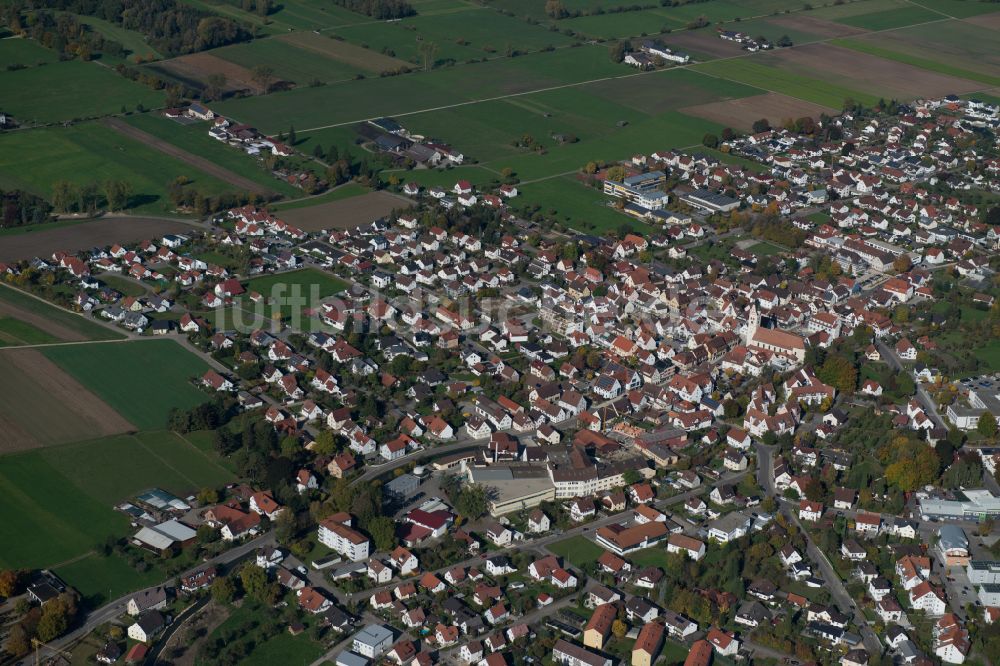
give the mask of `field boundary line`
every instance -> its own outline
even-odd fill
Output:
[[[134,434],[130,437],[135,440],[139,445],[143,449],[154,458],[160,461],[164,466],[178,474],[183,479],[190,484],[194,488],[198,488],[199,484],[175,467],[149,447],[141,440],[137,434]],[[156,432],[154,431],[146,431],[149,432]]]
[[[169,431],[173,434],[187,446],[196,452],[210,465],[227,475],[233,474],[233,470],[227,470],[217,462],[210,457],[207,453],[203,451],[195,445],[182,434],[175,431]]]

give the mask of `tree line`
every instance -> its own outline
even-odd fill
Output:
[[[71,14],[55,14],[50,11],[25,11],[21,3],[15,3],[5,7],[0,14],[0,22],[6,23],[14,33],[25,35],[35,40],[40,44],[58,53],[61,58],[69,58],[78,57],[84,61],[102,54],[114,57],[123,57],[128,53],[121,43],[107,38],[81,22]],[[8,68],[18,68],[17,64],[11,63]]]
[[[19,190],[6,191],[0,190],[0,225],[4,228],[22,226],[32,224],[39,224],[51,220],[52,206],[42,198],[30,193]]]
[[[52,188],[52,207],[59,212],[85,213],[94,213],[103,208],[114,210],[121,210],[128,207],[133,192],[131,183],[124,180],[109,179],[105,181],[80,184],[64,180],[54,182]]]
[[[152,47],[168,56],[173,56],[210,49],[250,39],[253,35],[245,26],[233,20],[201,10],[176,0],[20,0],[13,5],[23,10],[54,9],[102,19],[145,35]]]
[[[380,20],[397,19],[415,15],[417,11],[405,0],[334,0],[334,3],[347,9]]]

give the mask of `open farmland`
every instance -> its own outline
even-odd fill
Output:
[[[299,48],[279,38],[269,38],[225,47],[212,51],[213,55],[251,70],[257,66],[267,66],[273,69],[274,82],[292,82],[298,85],[307,85],[312,82],[327,83],[352,79],[360,73],[368,70],[348,65],[322,57],[317,57],[316,53]],[[291,33],[297,35],[303,33]]]
[[[608,77],[633,76],[634,72],[610,61],[605,48],[590,46],[498,60],[395,77],[375,78],[293,90],[264,96],[236,99],[213,105],[218,112],[256,126],[265,132],[276,133],[286,130],[293,123],[302,139],[311,130],[352,124],[360,120],[386,115],[399,118],[417,112],[554,87],[571,85]]]
[[[750,131],[753,123],[756,119],[765,118],[776,123],[789,118],[795,119],[806,116],[818,121],[822,113],[835,114],[837,109],[815,104],[776,93],[767,94],[682,108],[683,113],[713,121],[721,125],[744,131]]]
[[[439,15],[414,17],[392,22],[371,22],[337,29],[332,33],[350,42],[380,53],[385,53],[422,66],[423,61],[418,48],[423,41],[438,45],[435,60],[440,63],[450,61],[461,62],[471,59],[503,55],[509,50],[524,52],[537,51],[549,46],[558,47],[570,43],[572,39],[558,32],[551,32],[540,26],[531,25],[517,19],[501,15],[489,9],[484,8]]]
[[[361,70],[377,73],[384,71],[393,71],[406,67],[410,64],[399,59],[356,46],[347,42],[314,33],[306,33],[298,32],[276,38],[302,51],[323,56],[323,67],[333,66],[337,63],[354,71]]]
[[[239,181],[247,191],[264,190],[288,196],[301,196],[301,190],[273,176],[260,158],[251,156],[240,150],[210,137],[208,133],[209,123],[203,122],[188,124],[178,123],[158,113],[132,114],[125,120],[128,124],[178,149],[190,157],[200,158],[196,164],[206,162],[229,174],[223,179],[234,184]],[[240,180],[230,180],[234,176]]]
[[[1000,30],[1000,25],[990,28],[965,21],[946,21],[835,41],[834,44],[864,52],[872,55],[913,65],[922,69],[965,78],[1000,86],[1000,78],[996,74],[1000,68],[1000,51],[992,46],[992,41],[996,39],[996,30]]]
[[[47,124],[119,113],[122,107],[132,110],[139,104],[149,109],[162,106],[165,97],[163,91],[156,91],[122,77],[112,70],[96,63],[72,60],[12,71],[0,71],[0,97],[3,101],[3,110],[16,118],[24,125]]]
[[[190,225],[178,220],[155,218],[109,216],[68,226],[40,230],[4,237],[0,245],[0,261],[26,260],[37,256],[46,257],[59,250],[76,251],[85,249],[160,237],[164,234],[185,232],[191,229]]]
[[[94,322],[84,316],[64,310],[16,289],[4,285],[0,287],[0,315],[16,318],[29,324],[62,341],[107,340],[123,339],[124,335]]]
[[[51,347],[45,348],[43,352],[47,357],[93,392],[140,429],[164,428],[170,408],[188,409],[206,401],[209,396],[192,384],[190,380],[201,376],[207,369],[205,362],[172,340],[151,339],[121,343]]]
[[[37,350],[31,349],[0,349],[0,373],[5,378],[0,387],[0,427],[4,432],[0,453],[5,453],[124,432],[135,429],[132,425],[75,379],[69,376]]]
[[[395,209],[402,209],[410,205],[409,200],[388,192],[370,192],[363,194],[312,206],[284,210],[280,215],[283,220],[305,231],[314,231],[322,229],[347,229],[369,224],[378,218],[386,216]]]
[[[58,57],[56,53],[42,46],[33,40],[20,38],[10,38],[8,39],[0,39],[0,62],[10,65],[14,64],[29,68],[58,62]]]
[[[109,535],[123,536],[129,522],[112,507],[149,488],[158,487],[182,496],[205,487],[216,487],[232,480],[234,476],[220,464],[215,454],[201,451],[183,437],[174,433],[162,431],[130,435],[118,435],[4,456],[0,468],[0,488],[9,509],[0,523],[0,537],[6,545],[0,552],[0,567],[36,567],[49,566],[85,555]],[[30,539],[20,538],[26,534],[37,535]],[[87,571],[92,566],[80,566]]]
[[[922,97],[940,97],[950,94],[958,94],[980,89],[984,86],[978,82],[923,70],[908,64],[871,56],[828,44],[812,44],[774,54],[774,62],[781,70],[803,75],[810,73],[833,86],[842,85],[858,89],[873,96],[906,100]]]
[[[220,166],[212,161],[191,153],[165,140],[159,138],[137,127],[117,118],[110,118],[103,121],[107,126],[124,135],[211,176],[231,185],[239,190],[266,196],[271,195],[271,190],[255,181],[244,177]]]
[[[66,127],[50,127],[21,132],[10,132],[0,135],[0,188],[24,189],[46,197],[51,196],[53,182],[66,181],[80,185],[99,183],[110,178],[130,182],[133,191],[128,206],[137,212],[159,214],[172,212],[173,207],[167,196],[167,185],[179,176],[191,178],[194,187],[205,194],[218,194],[238,189],[195,168],[97,122],[90,122]],[[0,255],[26,258],[11,251],[6,240],[0,247]],[[92,247],[96,240],[82,247]]]
[[[257,91],[259,87],[253,80],[253,74],[248,68],[207,52],[181,56],[146,66],[150,71],[173,79],[183,84],[199,90],[204,89],[210,76],[214,74],[221,74],[225,76],[224,92],[229,93],[245,91]],[[273,81],[273,85],[280,87],[281,81]]]
[[[717,61],[694,66],[697,71],[711,75],[740,82],[826,106],[840,108],[846,98],[851,98],[862,103],[875,104],[877,97],[852,88],[834,85],[816,76],[800,75],[765,64],[759,59],[744,58],[739,60]]]

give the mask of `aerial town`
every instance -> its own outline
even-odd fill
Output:
[[[175,215],[153,214],[129,181],[105,180],[99,191],[60,180],[50,201],[11,187],[0,166],[5,225],[0,237],[0,486],[9,503],[0,524],[0,664],[603,666],[991,666],[1000,656],[1000,97],[970,93],[846,102],[842,110],[709,131],[693,146],[660,141],[655,132],[623,159],[575,159],[559,177],[599,212],[589,228],[530,198],[536,181],[509,169],[488,180],[472,177],[487,143],[441,123],[430,133],[410,111],[332,125],[345,146],[305,155],[295,131],[262,131],[204,93],[145,111],[138,126],[110,114],[92,127],[171,127],[206,177],[173,180],[167,190]],[[678,29],[611,45],[627,76],[650,76],[703,59],[706,47]],[[799,48],[800,35],[765,32],[736,20],[702,32],[704,43],[749,60]],[[232,171],[264,190],[208,198],[195,188]],[[258,0],[230,8],[283,32],[284,12]],[[559,2],[550,0],[544,12],[559,22],[602,17]],[[0,139],[60,128],[15,129],[30,118],[0,115]],[[29,40],[5,14],[0,43]],[[547,153],[527,134],[505,149]],[[84,211],[86,198],[106,211],[142,209],[104,217]],[[280,75],[258,75],[265,102]],[[430,74],[407,72],[371,78],[373,84]],[[560,147],[577,142],[568,134],[545,138]],[[350,203],[375,195],[383,209]]]

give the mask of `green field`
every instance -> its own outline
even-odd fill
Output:
[[[183,125],[167,118],[158,113],[132,114],[126,120],[129,124],[198,156],[206,159],[236,174],[249,179],[274,192],[287,196],[301,196],[301,191],[285,182],[276,178],[268,172],[262,162],[238,149],[211,138],[208,134],[209,123],[198,123],[190,125]]]
[[[287,81],[291,81],[304,86],[315,80],[326,83],[349,80],[365,70],[325,57],[277,39],[261,39],[247,43],[230,46],[211,51],[214,55],[249,69],[262,64],[272,67],[276,78]]]
[[[171,340],[152,340],[117,344],[53,347],[43,350],[46,356],[87,387],[139,429],[146,430],[165,427],[168,411],[174,407],[185,409],[193,407],[207,400],[207,394],[192,385],[189,380],[201,376],[208,368],[201,359]]]
[[[15,71],[0,71],[0,99],[4,99],[4,111],[18,119],[23,125],[44,124],[118,114],[123,106],[132,111],[138,103],[147,108],[162,107],[165,96],[162,91],[156,91],[124,78],[112,70],[95,62],[71,60]]]
[[[983,14],[996,12],[998,9],[993,2],[970,0],[912,0],[912,4],[919,5],[956,18],[967,18]]]
[[[13,317],[0,316],[0,346],[46,344],[60,341],[59,339],[29,323]]]
[[[429,16],[421,16],[390,22],[370,22],[349,27],[336,29],[333,33],[350,42],[421,65],[423,60],[417,49],[422,42],[430,42],[437,45],[436,61],[440,63],[449,61],[462,62],[472,59],[505,55],[510,50],[525,52],[537,51],[548,46],[557,47],[571,43],[572,39],[562,34],[484,9],[473,10],[470,6],[467,11]]]
[[[269,209],[274,212],[303,208],[346,199],[361,195],[370,192],[368,188],[353,182],[349,182],[327,191],[321,195],[297,200],[284,203],[280,203],[269,206]]]
[[[323,648],[309,638],[308,632],[294,637],[285,631],[278,634],[255,646],[250,654],[240,660],[241,664],[253,666],[270,666],[275,663],[290,666],[306,666],[314,662],[323,653]],[[250,624],[258,625],[264,619],[263,615],[269,611],[256,607],[251,607],[251,603],[244,603],[241,607],[233,609],[229,617],[209,634],[209,640]]]
[[[868,30],[884,30],[944,19],[946,17],[938,12],[914,6],[896,8],[853,16],[837,20],[841,23]]]
[[[647,233],[653,228],[607,205],[609,199],[598,190],[587,187],[579,182],[571,175],[542,181],[519,187],[519,196],[511,204],[516,208],[527,205],[538,205],[543,214],[553,216],[564,225],[582,232],[617,230],[621,225],[630,225],[633,229]]]
[[[279,34],[294,30],[314,30],[372,20],[366,16],[355,13],[324,0],[283,0],[279,3],[272,3],[274,10],[265,18],[259,16],[254,12],[246,12],[234,4],[223,0],[183,0],[188,4],[205,9],[211,12],[231,17],[255,26],[259,32],[267,34]]]
[[[775,67],[760,63],[754,57],[734,60],[716,61],[695,65],[694,69],[703,73],[774,91],[836,109],[841,108],[845,99],[850,98],[867,105],[877,104],[878,96],[834,84],[825,80],[797,74]]]
[[[282,274],[271,274],[254,278],[246,284],[247,292],[257,291],[268,299],[265,316],[270,317],[276,312],[280,311],[282,318],[289,318],[297,307],[315,307],[320,301],[345,289],[348,285],[343,280],[316,269],[306,269]],[[255,306],[244,297],[244,309],[251,309]]]
[[[632,74],[608,59],[606,48],[589,46],[490,61],[461,67],[447,68],[395,77],[373,78],[318,87],[298,88],[292,91],[232,100],[213,105],[215,110],[271,133],[283,132],[292,123],[302,138],[308,138],[307,130],[341,124],[347,125],[360,120],[385,115],[397,117],[427,109],[492,98],[612,76]]]
[[[864,53],[914,66],[925,70],[947,75],[978,81],[994,86],[1000,86],[1000,77],[990,75],[966,69],[935,59],[925,58],[908,54],[856,40],[841,39],[833,41],[835,45],[844,47]]]
[[[208,486],[218,486],[234,479],[211,452],[205,453],[176,434],[168,432],[148,432],[136,436],[123,435],[4,456],[0,465],[0,486],[8,505],[4,521],[0,521],[0,538],[6,546],[0,550],[0,567],[24,567],[35,568],[54,565],[85,554],[109,535],[123,536],[129,521],[112,507],[151,487],[160,487],[176,494],[186,494]],[[98,561],[107,576],[115,577],[114,561],[95,558],[71,565],[71,571],[81,571],[80,582],[86,582]],[[90,584],[106,589],[104,580]],[[105,563],[113,568],[109,571],[104,569]]]
[[[104,327],[82,316],[72,313],[40,300],[13,288],[5,286],[0,286],[0,303],[6,303],[23,310],[48,318],[62,327],[72,330],[88,340],[115,340],[125,338],[123,334]]]
[[[235,188],[192,167],[98,123],[85,123],[68,127],[52,127],[20,132],[10,132],[0,135],[0,188],[24,189],[46,197],[51,197],[53,182],[63,180],[78,184],[98,184],[109,179],[120,179],[131,183],[133,190],[129,205],[135,212],[168,213],[174,209],[167,196],[167,185],[181,175],[192,179],[193,185],[207,195],[231,191]]]
[[[55,52],[40,45],[33,40],[21,38],[0,39],[0,62],[7,66],[15,64],[27,67],[33,67],[57,62],[58,58]]]
[[[595,543],[582,536],[575,536],[554,543],[548,546],[548,550],[579,568],[583,568],[589,564],[594,563],[605,551]]]

